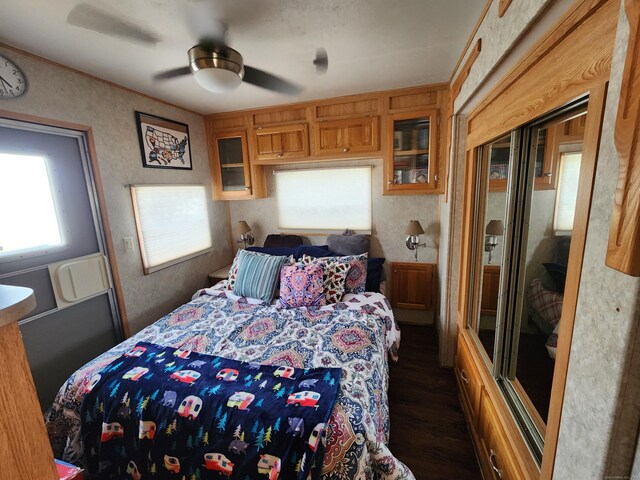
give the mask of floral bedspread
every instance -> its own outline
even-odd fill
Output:
[[[392,455],[388,448],[389,418],[387,397],[388,377],[388,356],[396,359],[400,335],[387,299],[379,293],[345,295],[342,302],[317,309],[283,309],[237,297],[228,291],[213,288],[198,291],[192,300],[125,341],[96,358],[74,373],[63,385],[45,419],[55,456],[75,464],[84,465],[83,450],[80,440],[80,411],[85,392],[92,377],[121,355],[142,341],[254,363],[302,368],[325,367],[341,367],[343,371],[336,405],[328,421],[326,450],[322,472],[323,480],[372,479],[396,480],[415,479],[409,469]]]

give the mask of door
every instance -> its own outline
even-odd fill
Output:
[[[254,132],[256,151],[254,158],[258,161],[267,160],[295,159],[308,157],[309,153],[309,146],[307,130],[307,125],[302,124],[298,125],[289,125],[265,128],[261,127],[257,128]]]
[[[102,230],[84,133],[77,131],[0,119],[0,283],[30,287],[34,290],[38,308],[19,323],[41,406],[45,411],[52,402],[58,389],[71,373],[88,361],[116,344],[122,337],[120,324]]]
[[[352,153],[356,153],[375,152],[379,150],[379,137],[378,130],[379,118],[376,116],[369,116],[364,118],[358,118],[341,120],[323,121],[317,123],[316,132],[316,143],[317,155],[333,154],[339,154],[346,155]]]

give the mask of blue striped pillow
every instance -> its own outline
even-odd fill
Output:
[[[274,298],[281,269],[288,257],[284,256],[266,256],[243,250],[238,253],[239,264],[237,277],[233,289],[234,294],[241,296],[259,299],[269,303]]]

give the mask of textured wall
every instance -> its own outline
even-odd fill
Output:
[[[372,179],[372,204],[373,226],[371,245],[371,255],[386,258],[386,272],[389,279],[389,261],[413,261],[414,253],[406,248],[404,231],[410,219],[418,219],[426,233],[421,237],[428,247],[419,249],[419,262],[437,263],[439,233],[438,228],[438,195],[386,196],[382,195],[383,183],[383,167],[381,158],[368,160],[356,160],[348,162],[348,166],[367,165],[374,165]],[[272,174],[273,168],[284,169],[282,166],[266,168],[268,198],[249,201],[229,201],[234,238],[239,237],[235,230],[238,220],[246,220],[252,228],[256,238],[256,245],[262,245],[266,236],[271,233],[279,233],[277,208],[275,183]],[[347,163],[342,161],[338,164],[324,163],[304,164],[285,168],[329,168],[333,165],[342,167]],[[326,236],[306,235],[312,244],[326,244]]]
[[[27,75],[29,89],[20,99],[2,102],[1,109],[85,125],[92,126],[100,172],[102,177],[108,215],[124,292],[124,299],[132,332],[136,332],[174,308],[188,300],[196,289],[206,285],[208,273],[228,263],[232,255],[228,243],[227,209],[225,202],[212,202],[208,203],[215,253],[204,255],[146,276],[143,273],[137,241],[134,252],[124,252],[122,238],[129,236],[137,238],[129,189],[123,185],[138,183],[202,183],[210,191],[209,170],[203,118],[199,115],[178,109],[30,56],[0,46],[0,52],[15,61]],[[189,124],[193,171],[148,169],[142,167],[134,114],[136,110],[176,120]]]

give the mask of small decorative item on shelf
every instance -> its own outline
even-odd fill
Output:
[[[240,240],[237,241],[238,244],[243,243],[245,249],[249,245],[253,245],[255,240],[253,235],[251,232],[251,228],[246,221],[243,220],[238,222],[238,232],[240,235]]]
[[[485,242],[485,252],[489,252],[488,263],[489,265],[491,263],[492,253],[498,243],[497,238],[498,236],[502,236],[504,232],[504,226],[502,220],[492,220],[486,225],[485,235],[486,233]]]
[[[402,132],[400,131],[395,131],[394,134],[394,150],[402,150],[403,146],[402,137]]]
[[[417,220],[411,220],[408,225],[405,231],[405,234],[408,235],[406,239],[406,245],[409,250],[414,250],[415,254],[415,260],[417,263],[418,257],[418,247],[426,247],[426,243],[420,241],[420,235],[425,233],[419,221]]]

